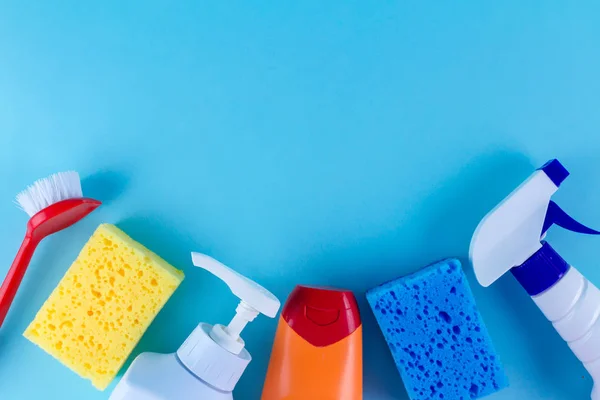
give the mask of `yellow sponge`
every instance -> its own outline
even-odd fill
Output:
[[[95,232],[59,284],[42,307],[23,335],[82,377],[90,380],[96,388],[103,390],[110,384],[150,324],[184,278],[183,274],[113,225],[103,224]]]

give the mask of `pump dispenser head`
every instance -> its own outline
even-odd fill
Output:
[[[213,326],[206,323],[200,323],[180,347],[176,354],[179,360],[192,374],[212,387],[224,392],[231,392],[239,380],[252,358],[249,352],[244,348],[245,344],[240,335],[245,326],[256,318],[259,313],[272,317],[276,315],[280,306],[279,300],[265,289],[219,262],[208,256],[197,253],[192,253],[193,264],[210,272],[223,280],[240,300],[235,316],[227,326],[217,324]]]
[[[192,255],[192,261],[195,266],[203,268],[219,278],[227,284],[233,293],[241,300],[236,310],[236,314],[229,324],[225,326],[217,324],[212,329],[210,335],[215,342],[232,353],[239,354],[246,344],[240,336],[242,331],[248,323],[253,321],[259,313],[263,314],[271,318],[275,317],[280,307],[280,301],[271,293],[253,281],[245,277],[223,264],[209,256],[194,252]]]

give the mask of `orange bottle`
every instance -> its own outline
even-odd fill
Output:
[[[261,400],[362,400],[362,326],[357,302],[351,291],[297,285],[284,306],[279,322]]]

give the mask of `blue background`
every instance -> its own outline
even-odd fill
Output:
[[[5,274],[22,239],[27,217],[10,202],[28,183],[57,171],[75,169],[82,174],[85,194],[104,200],[105,205],[81,223],[46,240],[38,250],[5,326],[0,331],[0,398],[5,399],[107,399],[110,392],[100,393],[20,336],[98,223],[112,222],[186,272],[188,278],[156,320],[135,351],[173,352],[199,321],[227,323],[237,301],[214,277],[191,267],[189,251],[208,252],[267,287],[284,300],[296,283],[350,287],[360,299],[365,332],[364,359],[365,399],[407,399],[398,374],[363,296],[367,289],[448,256],[460,256],[512,386],[489,399],[587,399],[591,390],[592,380],[510,275],[488,288],[479,288],[467,263],[469,241],[479,219],[540,164],[556,156],[574,173],[556,197],[563,207],[587,224],[600,226],[600,79],[600,7],[577,2],[545,1],[462,2],[362,1],[244,2],[147,1],[59,2],[0,2],[0,221],[0,276]],[[261,317],[244,334],[254,360],[236,389],[237,400],[259,399],[277,321]],[[598,239],[555,231],[549,237],[556,248],[594,282],[600,283],[597,255]]]

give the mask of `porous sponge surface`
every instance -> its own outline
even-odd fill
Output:
[[[182,281],[184,274],[132,239],[114,225],[104,224],[98,228],[24,333],[25,337],[43,349],[82,377],[90,380],[96,388],[103,390],[110,384],[152,321]]]
[[[483,321],[477,309],[469,284],[458,260],[450,259],[430,266],[411,275],[386,283],[367,292],[367,298],[391,351],[410,398],[414,400],[435,399],[458,400],[476,399],[493,393],[507,386],[507,380]]]

